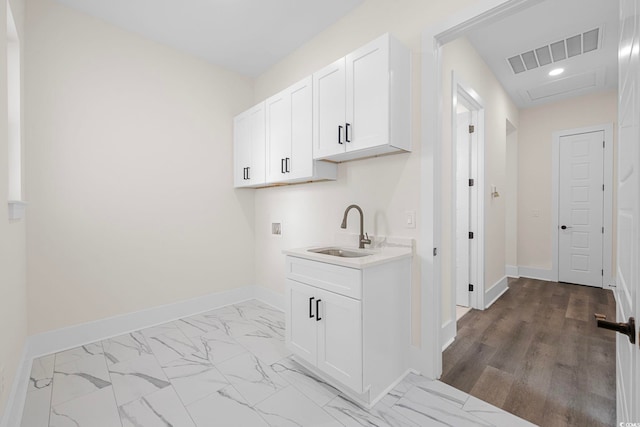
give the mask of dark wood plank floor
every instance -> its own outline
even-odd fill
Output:
[[[486,311],[472,310],[458,321],[458,334],[454,342],[443,354],[443,373],[441,381],[541,426],[615,426],[615,332],[596,328],[593,312],[606,314],[608,319],[615,319],[615,303],[612,291],[588,287],[521,278],[509,280],[509,290]]]

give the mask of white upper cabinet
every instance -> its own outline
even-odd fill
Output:
[[[268,184],[291,183],[317,180],[336,179],[337,173],[336,165],[326,162],[314,161],[312,153],[312,122],[313,118],[312,111],[312,78],[310,76],[266,100],[266,175]]]
[[[314,95],[313,146],[313,159],[324,159],[334,161],[343,161],[395,152],[411,150],[410,129],[410,51],[387,33],[377,39],[317,72],[313,76]]]
[[[262,102],[234,118],[234,187],[259,187],[265,185],[265,105],[266,103]]]

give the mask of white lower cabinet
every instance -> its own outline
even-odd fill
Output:
[[[408,371],[409,328],[409,315],[410,258],[406,258],[361,269],[357,269],[295,257],[287,255],[286,304],[286,345],[298,361],[364,406],[370,406],[386,394]]]

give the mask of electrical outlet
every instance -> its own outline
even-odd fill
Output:
[[[281,235],[282,232],[281,227],[281,223],[277,222],[273,222],[272,225],[271,229],[272,231],[272,235]]]
[[[410,210],[412,211],[405,211],[405,228],[416,228],[416,211]]]

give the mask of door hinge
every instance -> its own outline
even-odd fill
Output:
[[[474,239],[474,232],[469,232],[469,239]]]
[[[606,190],[605,189],[604,183],[602,186],[602,191]]]
[[[603,141],[603,148],[605,148],[605,141]]]
[[[474,179],[469,179],[469,185],[470,187],[474,186],[475,182]]]
[[[437,248],[433,248],[433,256],[437,256]]]
[[[471,134],[475,132],[475,126],[473,125],[469,125],[469,133]]]
[[[602,227],[602,234],[604,234],[604,227]]]
[[[601,274],[603,277],[604,273],[603,275],[603,270],[601,270]]]
[[[471,293],[474,289],[474,285],[473,284],[469,284],[469,290]]]

